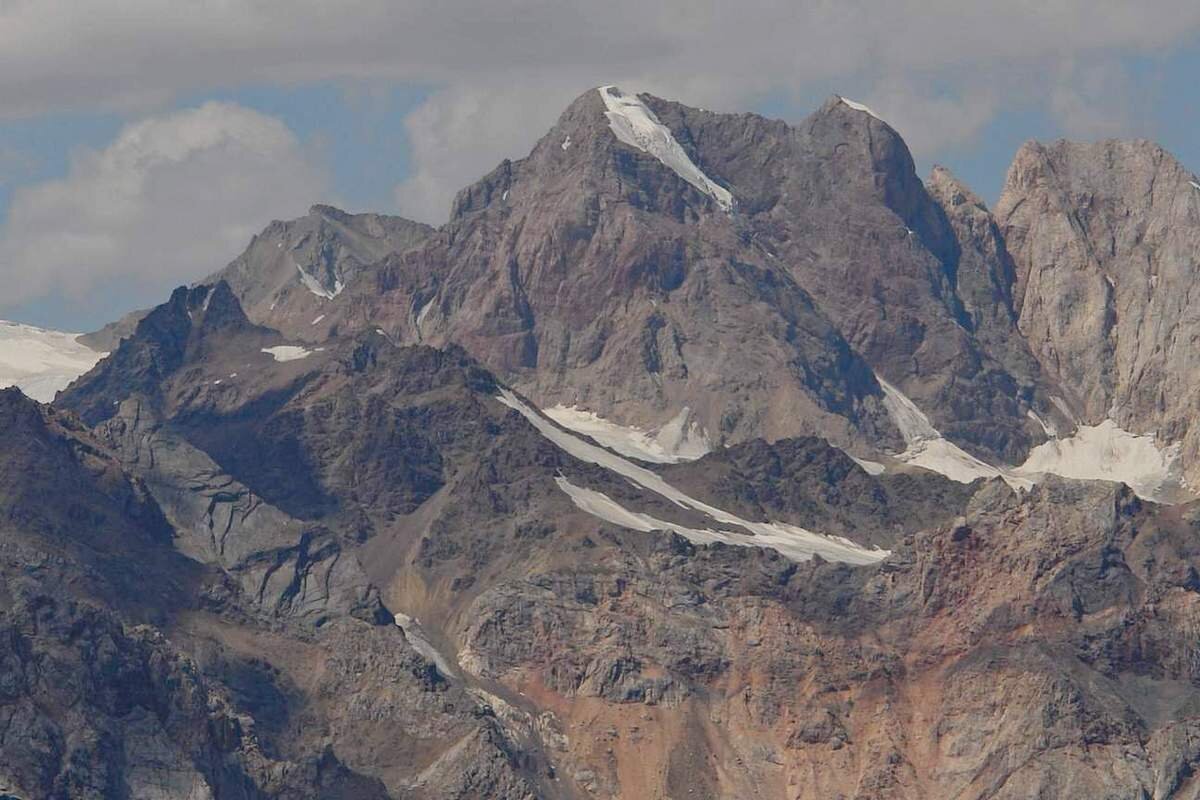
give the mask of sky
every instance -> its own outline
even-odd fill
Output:
[[[999,197],[1008,163],[1025,139],[1139,137],[1157,140],[1192,170],[1200,169],[1200,4],[1192,0],[1006,0],[739,0],[589,0],[207,0],[191,3],[152,0],[0,0],[0,318],[75,331],[90,331],[132,309],[160,303],[175,285],[192,282],[224,266],[271,220],[299,216],[317,202],[444,223],[454,193],[507,157],[523,157],[573,98],[592,87],[611,83],[719,111],[754,112],[798,122],[835,92],[868,104],[903,135],[924,175],[935,162],[947,166],[991,204]]]

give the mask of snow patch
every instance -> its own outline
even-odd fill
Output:
[[[884,473],[886,469],[885,465],[879,462],[861,458],[855,456],[847,453],[848,456],[861,468],[871,476],[877,476]]]
[[[544,414],[565,428],[590,437],[602,445],[625,456],[653,463],[676,463],[700,458],[712,449],[709,440],[701,428],[694,422],[689,424],[691,412],[686,406],[673,418],[656,431],[647,431],[635,426],[623,426],[605,419],[592,412],[573,406],[560,405],[544,410]]]
[[[568,135],[560,145],[562,150],[565,151],[570,147],[572,143],[570,135]]]
[[[1137,435],[1124,430],[1110,419],[1093,426],[1079,425],[1071,438],[1052,439],[1034,448],[1022,465],[1015,467],[996,467],[975,458],[941,436],[912,401],[893,386],[877,376],[885,395],[884,404],[908,444],[906,451],[897,456],[899,460],[937,472],[957,481],[967,483],[977,478],[1001,477],[1015,489],[1029,489],[1046,474],[1081,480],[1101,480],[1125,483],[1142,498],[1167,503],[1183,483],[1177,464],[1180,446],[1176,443],[1164,448],[1158,446],[1153,435]],[[1028,412],[1051,437],[1056,435],[1054,429],[1032,412]],[[1070,416],[1069,409],[1061,398],[1051,397],[1052,402],[1066,415]]]
[[[1045,442],[1032,450],[1024,464],[1013,471],[1030,477],[1048,473],[1068,478],[1122,482],[1129,486],[1140,496],[1152,500],[1164,500],[1181,485],[1177,464],[1180,447],[1178,443],[1160,449],[1153,435],[1137,435],[1124,430],[1111,420],[1105,420],[1096,426],[1079,426],[1072,437]]]
[[[1042,429],[1045,435],[1049,437],[1055,437],[1058,435],[1055,426],[1045,420],[1030,408],[1026,413],[1027,417],[1038,424]]]
[[[844,97],[839,96],[839,98],[842,103],[855,110],[866,113],[871,116],[883,122],[882,118],[866,105],[849,99]]]
[[[434,300],[431,299],[421,308],[416,318],[415,323],[419,331],[424,321],[434,305]]]
[[[321,322],[325,318],[325,314],[321,314],[313,320],[310,324],[314,326]]]
[[[875,563],[890,555],[889,551],[865,549],[844,538],[821,536],[799,527],[776,523],[753,523],[737,522],[740,526],[755,525],[752,537],[735,532],[685,527],[642,513],[629,510],[602,493],[574,485],[564,477],[558,476],[556,482],[578,508],[591,515],[616,525],[640,532],[671,530],[698,544],[710,544],[718,542],[733,546],[774,548],[790,560],[807,561],[816,553],[829,560],[855,564]]]
[[[449,662],[428,639],[421,628],[419,620],[399,612],[394,612],[395,624],[401,628],[406,638],[416,651],[428,661],[433,663],[443,675],[450,676],[455,673]]]
[[[1189,181],[1189,184],[1194,188],[1198,190],[1200,190],[1200,184],[1195,181]]]
[[[287,362],[302,359],[307,357],[313,353],[302,346],[286,345],[281,345],[267,348],[263,348],[261,352],[269,354],[278,362]]]
[[[80,334],[50,330],[12,322],[0,321],[0,388],[15,386],[32,399],[46,403],[51,402],[57,392],[67,387],[73,380],[89,370],[106,354],[95,351],[78,341]]]
[[[945,438],[934,428],[926,415],[896,387],[877,375],[876,378],[884,392],[884,405],[905,440],[906,450],[896,456],[898,460],[934,471],[958,482],[969,483],[979,478],[1001,477],[1013,487],[1027,489],[1032,486],[1032,481],[986,463],[966,452]]]
[[[333,299],[342,292],[344,285],[340,278],[335,280],[335,285],[332,291],[327,290],[320,282],[305,271],[298,262],[294,262],[302,283],[312,294],[324,299]]]
[[[662,163],[700,191],[710,196],[726,212],[732,211],[734,203],[731,193],[710,179],[703,171],[699,169],[675,139],[669,128],[661,123],[653,112],[635,95],[628,95],[612,85],[602,87],[598,90],[606,106],[606,114],[610,128],[619,141],[654,156]]]
[[[788,557],[798,561],[806,560],[816,553],[829,560],[858,564],[875,563],[887,557],[890,551],[860,546],[842,537],[820,535],[797,526],[775,522],[752,522],[693,498],[668,483],[659,475],[595,444],[586,441],[563,429],[522,401],[508,389],[502,389],[496,400],[517,411],[551,442],[577,459],[599,465],[629,480],[639,487],[655,493],[683,508],[701,512],[719,523],[737,527],[750,532],[749,536],[731,532],[703,531],[704,536],[716,535],[732,537],[729,543],[775,548]],[[645,530],[644,525],[658,525],[662,521],[626,510],[601,493],[582,490],[591,494],[581,495],[588,508],[571,499],[582,509],[609,522],[613,516],[637,525],[633,530]],[[669,529],[688,535],[685,531],[697,532],[667,523],[662,523]]]

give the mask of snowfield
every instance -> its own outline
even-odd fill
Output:
[[[314,352],[300,346],[286,345],[262,348],[262,352],[269,354],[278,362],[287,362],[306,358]]]
[[[898,460],[937,472],[956,481],[968,483],[978,478],[1000,477],[1015,489],[1029,489],[1046,474],[1081,480],[1101,480],[1124,483],[1145,499],[1165,502],[1182,486],[1177,464],[1179,445],[1160,447],[1152,435],[1137,435],[1121,429],[1114,421],[1106,420],[1095,426],[1079,425],[1071,437],[1050,439],[1032,450],[1024,463],[1015,467],[990,465],[971,455],[943,437],[910,399],[883,378],[876,376],[884,393],[885,407],[908,445],[904,452],[895,456]],[[1054,429],[1030,411],[1031,419],[1037,421],[1048,435],[1054,436]],[[1052,399],[1066,413],[1065,403],[1058,398]]]
[[[858,111],[863,112],[883,122],[882,118],[866,105],[849,99],[844,97],[838,96],[842,103],[851,108]]]
[[[606,114],[610,128],[619,141],[653,156],[698,190],[710,196],[726,212],[732,211],[734,203],[732,194],[708,177],[690,158],[676,140],[671,132],[637,96],[623,93],[619,88],[609,85],[598,89],[607,109]]]
[[[544,414],[563,427],[590,437],[602,445],[625,456],[653,463],[675,463],[699,459],[712,449],[707,436],[695,423],[690,423],[690,410],[685,407],[673,418],[657,430],[648,432],[637,427],[619,425],[578,407],[559,405],[543,410]]]
[[[332,299],[338,296],[344,288],[344,284],[340,278],[336,279],[334,288],[332,292],[326,290],[319,281],[304,270],[299,263],[293,262],[299,274],[301,282],[306,289],[311,293],[316,296],[323,299]]]
[[[1017,473],[1033,477],[1048,473],[1070,478],[1124,482],[1140,496],[1150,500],[1163,499],[1180,486],[1178,466],[1179,444],[1160,449],[1153,436],[1134,434],[1124,430],[1111,420],[1106,420],[1095,426],[1079,426],[1073,436],[1063,439],[1052,439],[1033,449],[1024,464],[1016,469]]]
[[[106,354],[95,351],[77,341],[80,334],[49,330],[0,320],[0,388],[16,386],[32,399],[46,403],[51,402],[58,391],[64,389],[76,378],[89,370]]]
[[[505,388],[496,398],[501,403],[517,411],[551,442],[575,458],[604,467],[642,488],[655,493],[683,508],[701,512],[717,523],[747,530],[752,536],[730,531],[698,530],[681,526],[628,510],[602,493],[579,487],[560,477],[558,484],[581,510],[614,524],[643,532],[658,529],[675,531],[686,538],[701,543],[720,541],[735,545],[773,548],[792,560],[805,561],[817,554],[828,560],[856,564],[876,563],[890,555],[890,551],[862,546],[842,537],[821,535],[793,525],[777,522],[752,522],[693,498],[668,483],[657,473],[628,461],[623,457],[582,439],[558,426]]]

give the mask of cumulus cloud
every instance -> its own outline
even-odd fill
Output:
[[[744,0],[738,3],[685,0],[516,0],[500,4],[486,0],[250,0],[192,4],[184,15],[168,0],[11,0],[0,4],[0,117],[87,106],[128,109],[150,106],[183,92],[238,85],[321,81],[402,82],[434,87],[427,104],[407,122],[415,158],[414,174],[396,191],[399,206],[426,219],[444,219],[451,192],[505,156],[522,156],[568,98],[591,86],[613,82],[717,109],[745,110],[761,97],[803,97],[849,87],[895,122],[921,152],[967,141],[1005,106],[1034,104],[1081,130],[1119,129],[1134,118],[1123,94],[1098,106],[1095,74],[1069,65],[1101,63],[1119,80],[1117,58],[1128,55],[1154,56],[1194,37],[1200,26],[1200,5],[1191,0],[1152,0],[1141,4],[1107,0],[894,0]]]
[[[495,167],[500,157],[528,152],[535,137],[546,130],[579,90],[574,85],[515,84],[496,86],[487,85],[455,87],[436,95],[405,119],[415,167],[413,173],[396,188],[396,203],[400,213],[419,220],[441,221],[445,218],[455,191]]]
[[[985,85],[976,86],[958,94],[950,95],[931,92],[914,82],[896,77],[890,77],[873,86],[863,100],[902,134],[913,153],[919,156],[931,156],[976,136],[992,117],[997,106],[997,99],[993,88]]]
[[[1071,61],[1060,64],[1049,90],[1048,104],[1066,133],[1071,137],[1098,138],[1146,133],[1140,121],[1150,116],[1138,107],[1141,100],[1127,72],[1117,62],[1100,60],[1082,64]]]
[[[235,104],[211,102],[196,108],[151,117],[124,127],[111,144],[100,150],[84,149],[74,154],[66,177],[16,189],[0,239],[0,281],[5,287],[2,303],[12,305],[56,291],[78,300],[103,283],[139,280],[165,286],[198,278],[229,261],[268,220],[300,214],[323,188],[323,177],[293,133],[279,120]]]

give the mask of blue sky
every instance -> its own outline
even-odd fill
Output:
[[[88,331],[130,309],[159,302],[171,288],[220,268],[270,219],[298,214],[314,201],[441,222],[454,191],[504,158],[523,155],[573,95],[607,81],[720,110],[753,111],[797,121],[835,92],[869,103],[905,136],[923,173],[942,162],[990,203],[996,202],[1011,156],[1025,139],[1143,137],[1157,140],[1192,169],[1200,169],[1200,8],[1168,0],[1138,6],[1058,0],[1037,5],[903,0],[884,6],[851,0],[841,4],[752,2],[734,5],[616,0],[607,6],[526,0],[510,6],[465,2],[428,3],[355,0],[341,11],[313,0],[218,4],[182,22],[169,3],[133,0],[96,4],[82,0],[21,1],[0,8],[0,281],[11,289],[0,300],[0,318]],[[107,12],[86,29],[74,22],[87,7]]]

